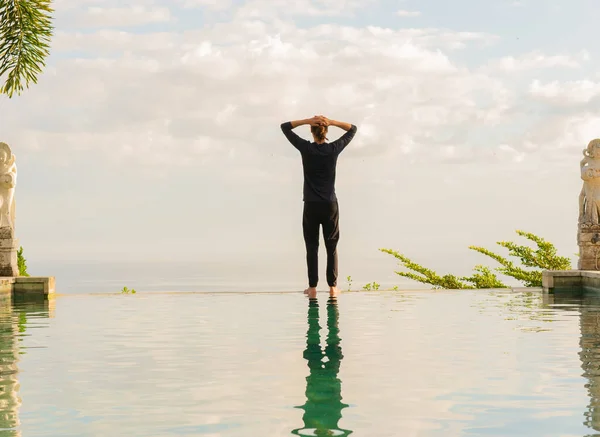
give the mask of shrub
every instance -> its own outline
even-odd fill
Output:
[[[536,244],[537,248],[517,244],[513,242],[500,241],[496,244],[508,249],[508,255],[520,259],[523,267],[518,266],[513,262],[487,249],[476,246],[470,246],[469,249],[474,250],[493,259],[501,265],[494,270],[504,275],[511,277],[521,282],[527,287],[542,287],[542,270],[571,270],[571,262],[568,258],[557,255],[557,251],[553,244],[531,233],[517,230],[517,234]],[[396,251],[389,249],[380,249],[383,253],[387,253],[398,259],[402,265],[410,271],[395,271],[399,275],[423,283],[431,285],[435,288],[452,289],[497,288],[508,288],[489,267],[478,265],[474,267],[472,276],[462,277],[449,274],[441,276],[432,270],[418,264]]]

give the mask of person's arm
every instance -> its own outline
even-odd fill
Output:
[[[329,120],[328,118],[328,122],[330,126],[335,126],[342,129],[346,131],[350,131],[351,130],[353,125],[349,123],[333,120]]]
[[[346,131],[344,135],[337,140],[332,143],[331,142],[333,150],[339,153],[347,146],[354,137],[357,131],[357,126],[353,124],[339,121],[326,119],[329,126],[335,126],[340,128]]]
[[[291,127],[294,128],[295,128],[302,125],[309,125],[314,124],[315,120],[314,117],[310,119],[305,119],[290,121]]]
[[[322,123],[320,119],[316,117],[311,117],[313,118],[307,119],[297,120],[285,122],[281,124],[281,129],[284,134],[290,143],[297,149],[301,151],[311,142],[298,136],[292,129],[302,125],[312,125]]]

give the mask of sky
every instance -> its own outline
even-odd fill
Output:
[[[0,97],[0,140],[12,146],[18,165],[16,231],[30,263],[52,260],[129,261],[214,261],[234,270],[237,260],[254,260],[274,270],[291,265],[303,274],[302,205],[302,171],[299,153],[287,142],[279,127],[282,122],[320,114],[357,125],[357,135],[338,160],[337,191],[340,204],[340,275],[363,275],[394,270],[396,263],[378,248],[391,248],[441,272],[467,274],[475,263],[494,265],[467,247],[475,244],[495,249],[495,241],[520,239],[514,230],[533,232],[555,243],[561,254],[576,260],[577,200],[581,184],[578,167],[585,145],[600,134],[600,54],[595,41],[599,3],[592,0],[386,1],[364,0],[137,0],[126,6],[116,0],[55,0],[55,32],[47,65],[37,84],[14,98]],[[297,133],[309,139],[309,127],[301,126]],[[332,126],[330,140],[344,132]]]

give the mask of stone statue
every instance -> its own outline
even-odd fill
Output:
[[[581,178],[583,179],[583,186],[579,198],[579,223],[584,226],[595,225],[600,225],[600,139],[595,139],[590,142],[587,148],[583,150],[584,157],[580,163]]]
[[[18,240],[15,237],[15,198],[14,193],[16,185],[17,167],[16,169],[15,158],[10,148],[6,143],[0,142],[0,276],[5,277],[15,277],[19,275],[17,250],[19,246]]]
[[[0,142],[0,228],[9,227],[14,231],[15,223],[15,200],[14,193],[16,185],[17,171],[15,157],[7,143]]]

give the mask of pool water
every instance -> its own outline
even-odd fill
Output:
[[[69,295],[38,303],[4,303],[0,305],[0,436],[326,436],[591,436],[600,431],[600,299],[596,297],[549,297],[536,292],[443,291],[435,292],[367,292],[342,294],[337,303],[329,301],[326,293],[312,301],[300,293],[140,293],[133,295]]]

